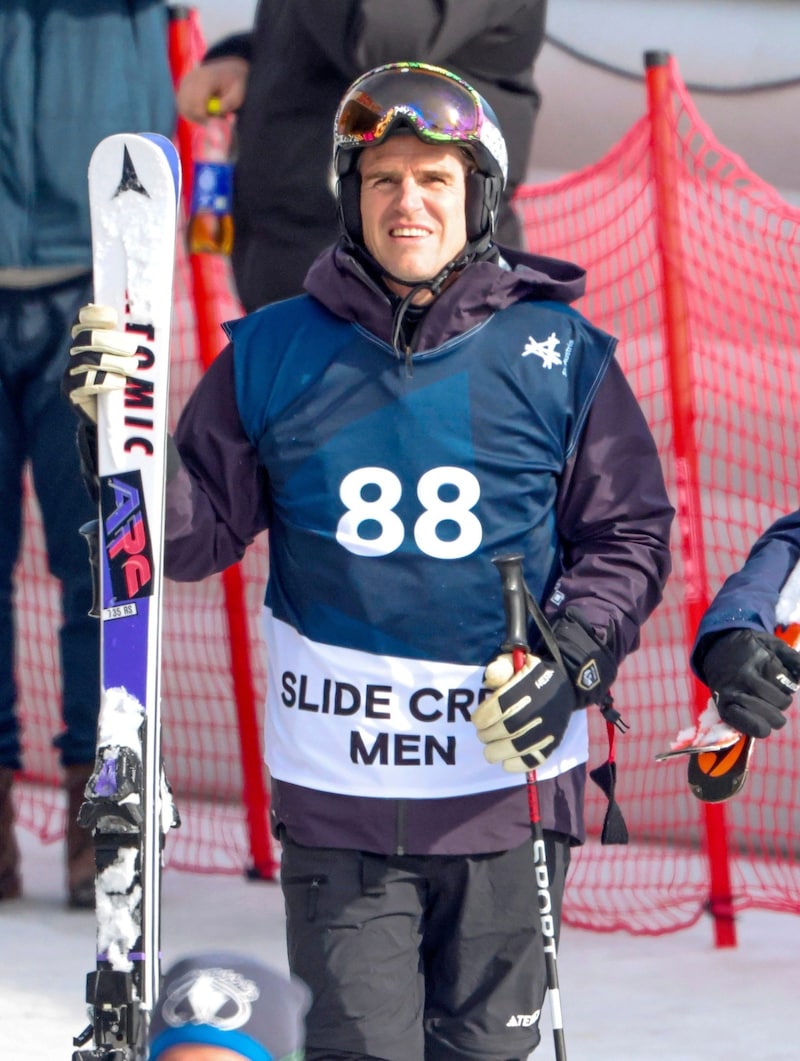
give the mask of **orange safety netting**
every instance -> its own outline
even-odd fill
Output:
[[[729,912],[749,906],[800,911],[800,813],[796,796],[800,771],[800,724],[796,710],[787,728],[756,747],[749,784],[711,823],[686,786],[684,760],[656,764],[654,757],[695,714],[698,690],[687,669],[694,621],[705,600],[743,560],[753,540],[774,518],[798,506],[794,452],[798,397],[793,361],[800,346],[800,215],[717,141],[694,109],[673,63],[666,65],[667,92],[599,163],[555,182],[519,190],[517,202],[531,250],[579,262],[588,269],[587,293],[577,308],[620,340],[618,355],[657,438],[671,495],[680,515],[674,538],[674,571],[663,603],[644,630],[641,647],[623,666],[615,691],[616,704],[632,729],[617,740],[618,796],[632,837],[628,847],[603,847],[597,842],[606,800],[590,781],[587,808],[592,840],[575,854],[565,904],[567,922],[594,929],[658,934],[696,922],[707,907],[720,854],[730,856]],[[242,774],[225,600],[220,577],[194,586],[165,585],[163,701],[163,745],[166,767],[185,824],[167,838],[167,863],[197,871],[241,872],[252,858],[246,815],[241,802]],[[27,784],[20,786],[20,821],[48,839],[62,835],[63,815],[52,736],[60,729],[56,627],[59,619],[56,585],[49,576],[35,502],[28,492],[25,551],[17,570],[18,668]],[[179,238],[172,354],[172,423],[201,371],[187,259]],[[261,540],[249,552],[242,567],[253,686],[260,704],[266,674],[257,625],[267,566],[266,546]],[[684,373],[690,392],[676,397],[666,315],[677,307],[688,356]],[[217,259],[222,317],[238,314],[225,263]],[[656,126],[667,138],[669,232],[664,229],[664,166],[656,154]],[[595,716],[592,767],[604,758],[607,739],[599,715]],[[692,497],[698,498],[700,535],[692,517]],[[665,297],[665,275],[678,287]]]
[[[673,63],[668,63],[664,93],[599,164],[547,185],[522,189],[517,200],[531,250],[576,261],[588,269],[587,293],[577,308],[620,340],[618,355],[657,439],[671,496],[680,513],[673,540],[674,571],[663,602],[644,630],[640,650],[624,663],[615,691],[616,703],[632,730],[618,740],[619,797],[631,832],[631,848],[602,848],[591,842],[574,858],[565,912],[568,921],[589,928],[657,932],[684,926],[699,918],[709,897],[709,870],[703,808],[687,790],[685,760],[654,763],[653,756],[693,719],[695,692],[688,668],[689,648],[704,601],[743,560],[756,537],[774,519],[798,506],[795,442],[798,425],[798,352],[800,348],[800,215],[716,140],[698,115]],[[725,805],[723,829],[729,851],[732,910],[749,906],[800,911],[800,813],[796,796],[800,771],[800,726],[796,716],[778,736],[755,747],[751,777],[743,793]],[[668,313],[677,314],[672,331],[687,360],[676,370],[670,359],[683,353],[668,347]],[[592,796],[588,804],[595,835],[602,820],[603,801]],[[699,528],[692,523],[691,495],[699,499]],[[665,274],[679,289],[667,298]],[[601,751],[605,737],[598,726],[594,747]]]

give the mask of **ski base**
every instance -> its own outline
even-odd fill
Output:
[[[703,802],[712,803],[724,802],[741,791],[748,777],[749,765],[755,739],[744,735],[740,735],[735,743],[721,748],[694,752],[690,756],[687,774],[689,786],[694,796]]]
[[[668,750],[658,753],[655,757],[658,762],[675,757],[689,755],[688,782],[693,795],[703,802],[712,803],[723,802],[740,792],[746,781],[753,744],[753,739],[742,734],[728,725],[720,719],[715,703],[712,698],[694,726],[680,731]]]

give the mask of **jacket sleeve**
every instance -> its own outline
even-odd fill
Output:
[[[747,628],[772,633],[777,623],[776,607],[781,590],[800,558],[800,509],[773,523],[755,542],[743,566],[727,578],[699,623],[691,658],[692,669],[697,673],[697,666],[708,647],[705,639],[731,628]]]
[[[240,559],[248,546],[268,525],[266,473],[242,427],[235,398],[232,345],[228,345],[211,365],[196,387],[179,419],[174,439],[180,459],[178,468],[170,471],[166,492],[165,529],[165,575],[175,581],[195,581],[222,570]]]
[[[253,40],[253,34],[249,32],[233,34],[217,42],[209,48],[203,58],[204,63],[221,58],[240,58],[250,62],[252,58]]]
[[[675,511],[668,498],[655,442],[639,405],[617,362],[612,361],[595,397],[574,455],[570,458],[561,481],[557,502],[558,530],[562,540],[562,574],[546,610],[557,613],[574,604],[597,630],[605,630],[611,622],[618,661],[638,646],[640,628],[662,598],[663,589],[671,569],[669,538]]]

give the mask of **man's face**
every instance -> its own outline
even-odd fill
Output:
[[[406,282],[407,287],[387,279],[388,287],[402,295],[416,282],[432,278],[463,249],[466,243],[465,194],[466,161],[461,150],[453,145],[434,145],[423,143],[415,135],[394,135],[381,144],[363,149],[360,160],[361,188],[360,204],[365,247],[389,273]],[[417,302],[427,301],[432,297],[428,291]]]

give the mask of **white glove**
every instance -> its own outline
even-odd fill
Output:
[[[62,391],[85,421],[97,424],[97,395],[125,389],[127,378],[135,375],[140,367],[136,352],[140,343],[140,337],[116,330],[117,314],[113,308],[89,303],[79,311],[78,322],[72,329],[73,345],[70,350],[70,361],[62,383]]]
[[[501,763],[506,771],[514,773],[527,772],[541,765],[561,742],[577,703],[575,688],[565,672],[555,664],[527,653],[524,667],[515,673],[511,654],[501,654],[486,667],[483,685],[494,691],[473,712],[472,721],[476,727],[479,739],[485,744],[484,755],[490,763]]]

